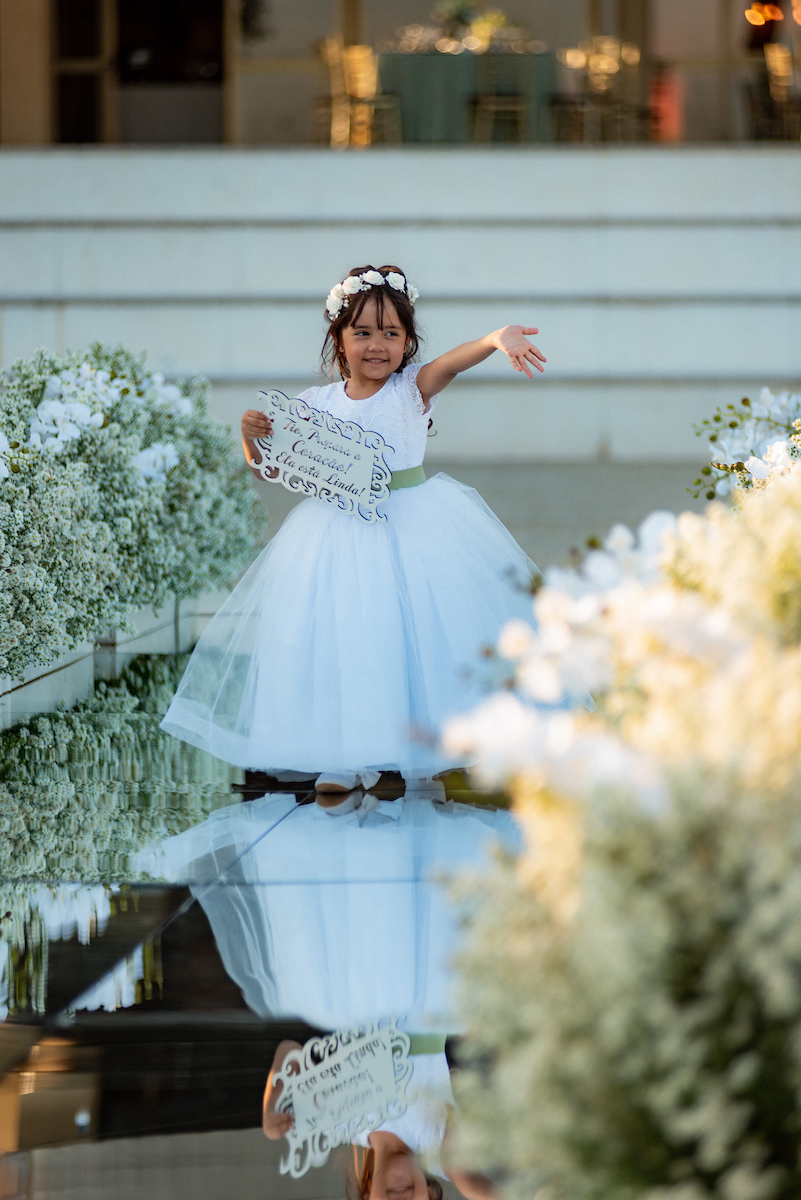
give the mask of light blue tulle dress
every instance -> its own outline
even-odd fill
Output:
[[[397,770],[407,779],[423,778],[455,765],[438,748],[438,733],[447,717],[471,708],[483,693],[482,649],[495,643],[501,626],[512,616],[532,620],[528,585],[535,566],[474,490],[441,473],[419,485],[392,491],[380,508],[388,520],[372,525],[314,498],[301,502],[254,562],[204,631],[161,726],[164,730],[237,766],[268,771],[356,773],[367,770]],[[419,364],[393,375],[376,395],[366,400],[351,400],[341,382],[303,392],[301,397],[315,407],[379,433],[393,450],[384,456],[392,472],[422,465],[434,397],[426,408],[416,383]]]

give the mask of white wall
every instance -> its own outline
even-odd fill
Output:
[[[421,291],[419,318],[427,334],[429,356],[507,322],[535,323],[548,364],[546,378],[524,383],[497,354],[449,390],[438,411],[436,457],[486,459],[678,459],[699,455],[691,424],[718,403],[738,399],[766,383],[778,387],[801,382],[801,155],[794,146],[679,148],[390,149],[339,154],[325,149],[61,149],[0,151],[0,353],[4,365],[42,345],[62,350],[100,339],[147,350],[150,364],[169,373],[202,371],[214,381],[216,411],[234,424],[265,384],[296,390],[313,382],[323,333],[322,304],[329,287],[352,266],[393,262],[403,266]]]

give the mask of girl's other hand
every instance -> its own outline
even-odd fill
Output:
[[[272,423],[264,413],[257,410],[249,410],[244,413],[241,423],[242,433],[244,437],[251,440],[271,436],[273,431]]]
[[[288,1112],[276,1112],[276,1105],[283,1088],[282,1080],[276,1082],[275,1077],[280,1071],[287,1056],[292,1049],[301,1049],[300,1043],[286,1039],[280,1042],[276,1050],[264,1092],[262,1112],[262,1126],[264,1134],[271,1140],[276,1140],[287,1135],[294,1125],[294,1116]]]
[[[263,1112],[262,1125],[263,1131],[266,1137],[271,1140],[277,1140],[288,1135],[294,1124],[294,1117],[289,1113],[277,1113],[273,1111]]]
[[[546,360],[537,347],[528,340],[527,335],[538,334],[538,329],[529,327],[513,326],[507,326],[497,332],[495,336],[495,347],[507,354],[515,370],[525,373],[529,378],[533,378],[532,365],[539,371],[543,373]]]

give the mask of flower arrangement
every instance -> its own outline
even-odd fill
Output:
[[[801,393],[790,394],[787,390],[775,396],[768,388],[762,388],[758,403],[744,397],[738,406],[731,404],[717,410],[711,419],[706,419],[696,429],[697,436],[707,436],[711,461],[694,484],[696,497],[704,492],[708,499],[729,494],[733,487],[750,487],[756,482],[763,482],[772,473],[789,469],[792,463],[801,458]]]
[[[58,936],[69,937],[76,928],[83,942],[103,927],[110,914],[109,888],[116,882],[142,878],[132,859],[139,851],[206,818],[209,813],[232,802],[231,785],[240,776],[232,767],[162,732],[158,727],[185,667],[188,655],[136,657],[114,684],[98,683],[93,697],[68,711],[45,715],[0,734],[0,903],[4,917],[0,925],[0,1008],[45,1010],[48,940]]]
[[[498,645],[509,685],[443,731],[446,749],[482,757],[486,786],[506,785],[527,833],[526,851],[517,862],[499,861],[492,876],[461,885],[468,904],[468,942],[461,962],[463,1012],[470,1030],[457,1092],[464,1120],[457,1159],[499,1176],[507,1196],[583,1200],[788,1200],[801,1192],[801,812],[797,800],[801,778],[801,469],[792,464],[733,492],[733,504],[712,503],[704,515],[652,514],[636,535],[619,525],[575,570],[550,569],[532,603],[535,622],[507,625]]]
[[[57,356],[41,351],[30,360],[20,360],[4,373],[0,395],[0,674],[20,678],[27,667],[49,663],[105,627],[128,627],[127,614],[147,604],[157,607],[170,597],[185,598],[230,581],[252,557],[258,502],[233,451],[228,427],[207,417],[207,382],[196,377],[171,385],[122,348],[107,348],[95,343],[86,353]]]

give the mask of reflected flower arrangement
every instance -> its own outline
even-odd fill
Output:
[[[111,916],[120,884],[146,878],[135,861],[140,851],[186,829],[232,801],[231,786],[240,776],[233,768],[163,733],[158,727],[184,669],[188,655],[135,658],[115,684],[98,683],[94,696],[69,711],[45,715],[0,734],[0,901],[4,915],[0,928],[0,1006],[11,1012],[28,1009],[40,1014],[45,1010],[49,941],[77,936],[84,945],[102,933]],[[84,1007],[114,1007],[116,1001],[129,1003],[144,959],[141,946],[97,992],[85,998]]]

